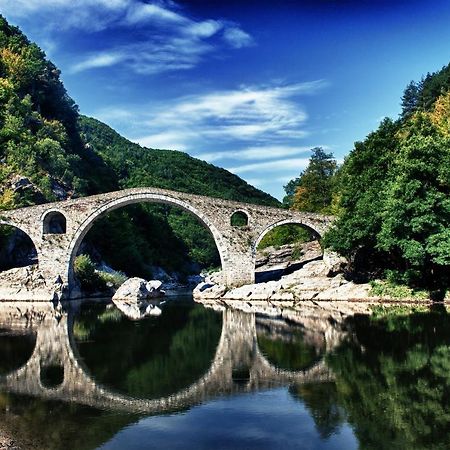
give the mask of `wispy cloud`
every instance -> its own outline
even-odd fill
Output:
[[[228,170],[236,174],[242,174],[250,172],[274,172],[286,170],[292,170],[294,167],[296,171],[298,171],[306,167],[309,161],[309,158],[293,158],[287,159],[274,161],[253,163],[234,167],[230,167]]]
[[[138,108],[113,108],[99,111],[94,115],[122,129],[128,123],[132,123],[130,130],[133,140],[146,147],[183,150],[198,158],[220,165],[235,173],[253,179],[252,184],[263,184],[269,182],[285,183],[308,165],[310,147],[319,146],[329,148],[317,141],[314,145],[305,145],[302,139],[310,133],[308,126],[308,115],[301,102],[303,96],[317,93],[328,85],[323,79],[301,83],[284,84],[274,83],[263,85],[244,86],[231,90],[219,90],[167,100],[160,104],[143,105]],[[146,131],[135,135],[137,129]]]
[[[64,30],[77,29],[92,33],[110,29],[125,31],[129,29],[139,30],[139,34],[133,33],[133,39],[127,39],[128,33],[117,33],[121,38],[112,44],[110,39],[97,40],[97,49],[79,57],[79,61],[72,65],[70,69],[72,73],[120,65],[139,74],[146,75],[170,71],[191,69],[203,61],[206,56],[226,47],[241,48],[254,44],[254,39],[236,24],[220,18],[208,18],[202,21],[190,16],[186,10],[181,8],[173,1],[161,1],[145,2],[141,0],[0,0],[1,12],[8,17],[34,19],[40,17],[46,25],[49,34],[58,33]]]
[[[222,143],[239,142],[248,147],[248,142],[252,141],[252,147],[273,145],[267,152],[274,150],[273,146],[277,145],[278,150],[286,153],[292,150],[286,148],[288,141],[297,140],[308,135],[308,131],[305,127],[308,115],[299,102],[299,97],[316,92],[328,85],[324,80],[284,85],[246,86],[233,90],[216,91],[205,94],[193,95],[165,102],[163,106],[153,106],[151,113],[140,114],[141,125],[151,132],[135,139],[140,143],[144,137],[148,141],[148,137],[155,134],[160,136],[167,132],[172,137],[177,134],[176,142],[185,141],[184,147],[194,150],[193,146],[203,140],[202,148],[208,143],[215,142]],[[254,155],[259,152],[249,148]],[[193,132],[195,137],[194,142],[192,138]],[[297,142],[294,148],[299,148]],[[289,147],[294,146],[290,142]]]
[[[201,153],[195,154],[196,157],[210,162],[215,162],[226,159],[241,160],[265,160],[283,158],[309,152],[311,147],[307,146],[294,146],[272,145],[267,146],[249,147],[241,150],[221,151],[217,152]]]
[[[253,38],[247,33],[239,28],[233,27],[225,30],[223,34],[224,39],[233,47],[236,48],[248,47],[254,44]]]

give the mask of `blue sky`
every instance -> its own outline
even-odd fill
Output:
[[[320,146],[332,151],[339,161],[352,149],[354,141],[363,139],[386,116],[396,118],[400,110],[400,97],[406,84],[440,68],[450,61],[450,5],[449,1],[387,0],[224,1],[76,0],[0,0],[0,12],[12,23],[17,25],[40,46],[62,71],[62,78],[70,94],[79,105],[81,112],[104,121],[129,139],[149,147],[181,150],[234,172],[249,182],[279,198],[283,197],[283,185],[306,167],[311,147]]]

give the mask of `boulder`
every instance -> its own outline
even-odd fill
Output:
[[[134,320],[138,320],[150,315],[161,315],[161,309],[154,304],[155,299],[163,296],[165,291],[161,290],[162,283],[158,280],[147,281],[141,278],[134,277],[127,280],[121,285],[112,298],[113,303],[126,316]]]
[[[135,277],[127,280],[120,286],[112,298],[113,302],[122,300],[133,301],[131,300],[137,301],[161,297],[164,295],[164,291],[161,290],[162,282],[158,280],[147,281],[141,278]]]
[[[146,301],[138,301],[140,302],[132,301],[114,301],[115,306],[127,317],[133,320],[140,320],[148,316],[159,316],[163,311],[157,306],[153,304]]]
[[[332,276],[343,271],[343,270],[348,263],[347,259],[343,257],[337,253],[329,249],[325,249],[323,255],[323,261],[329,271],[329,276]]]

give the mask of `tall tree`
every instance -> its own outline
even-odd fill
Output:
[[[291,209],[313,212],[326,212],[332,202],[332,196],[333,178],[337,169],[337,164],[332,153],[326,153],[320,146],[312,149],[312,155],[309,161],[308,167],[301,174],[292,199]]]
[[[407,86],[404,91],[401,101],[402,110],[401,117],[404,121],[405,120],[410,117],[416,111],[418,107],[419,97],[419,88],[418,84],[413,81],[411,81]]]

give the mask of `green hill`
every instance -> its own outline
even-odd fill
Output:
[[[146,186],[177,190],[192,193],[268,205],[279,205],[278,201],[225,170],[176,151],[148,149],[131,142],[100,121],[80,115],[77,106],[67,93],[60,79],[60,72],[46,57],[36,44],[30,42],[18,28],[11,25],[0,15],[0,161],[0,210],[131,187]],[[144,204],[125,208],[112,213],[97,223],[87,237],[84,250],[131,275],[151,276],[151,266],[161,266],[169,270],[191,271],[194,267],[215,265],[219,262],[215,245],[206,229],[201,227],[193,217],[174,208]]]

